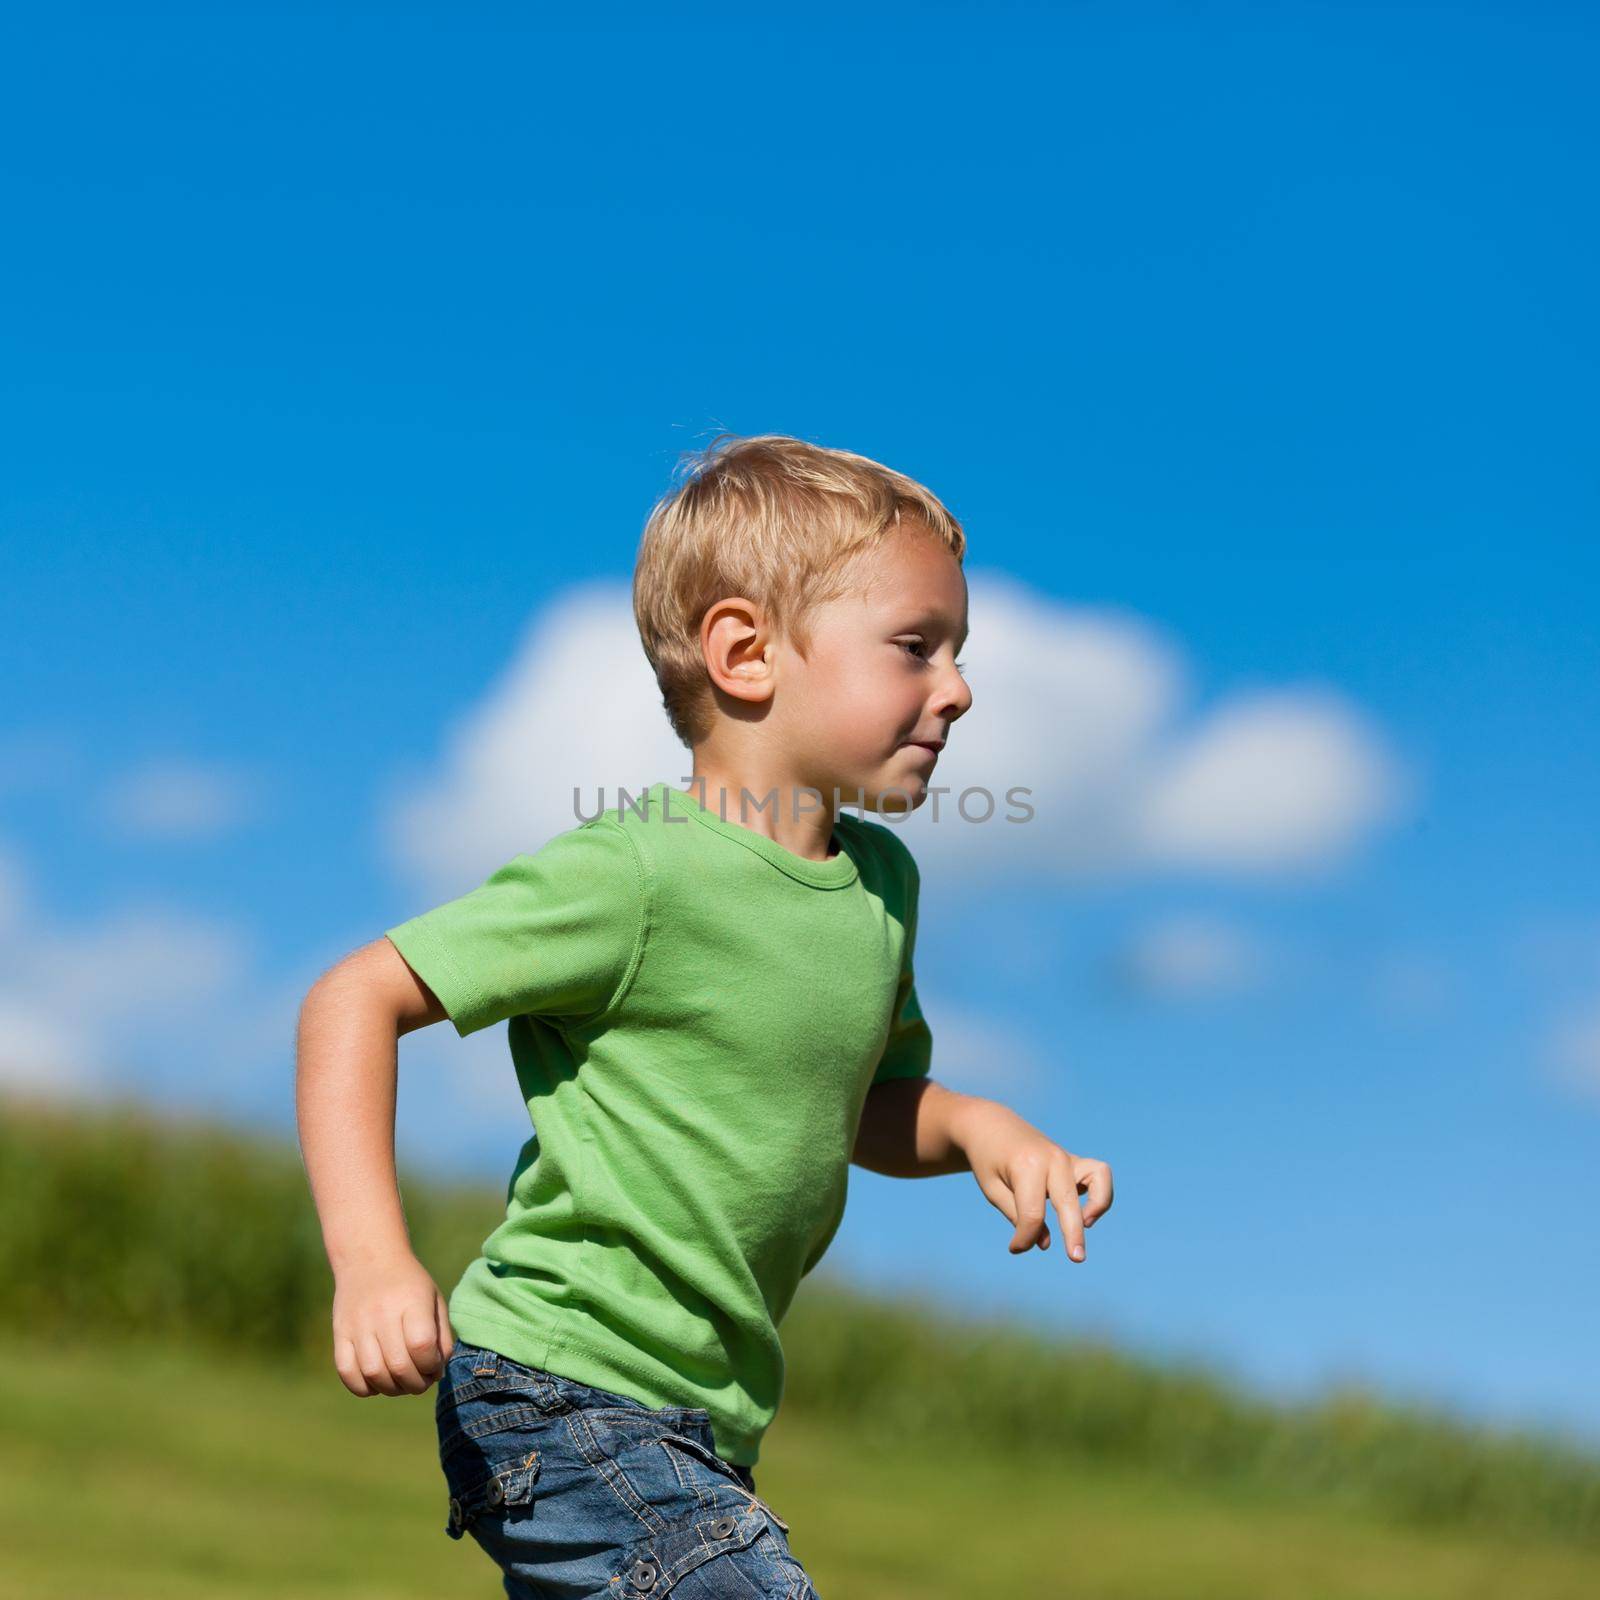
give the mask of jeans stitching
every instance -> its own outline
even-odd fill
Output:
[[[686,1469],[683,1460],[684,1452],[674,1449],[665,1437],[654,1441],[665,1454],[682,1491],[693,1497],[697,1517],[707,1510],[710,1504],[702,1487],[695,1479],[694,1475]]]
[[[584,1412],[575,1409],[567,1418],[569,1432],[581,1456],[606,1483],[619,1500],[654,1535],[668,1525],[657,1508],[644,1499],[619,1466],[602,1452]]]
[[[746,1481],[751,1470],[726,1461],[693,1429],[678,1435],[689,1448],[674,1449],[671,1441],[683,1408],[649,1408],[633,1403],[593,1407],[581,1405],[582,1393],[564,1390],[557,1395],[551,1424],[562,1422],[574,1457],[607,1485],[608,1497],[625,1507],[638,1531],[633,1537],[620,1528],[616,1546],[617,1554],[640,1548],[675,1552],[663,1574],[672,1585],[702,1560],[719,1554],[731,1557],[729,1576],[760,1584],[760,1592],[793,1600],[819,1600],[816,1589],[787,1546],[780,1519]],[[467,1427],[490,1430],[487,1438],[497,1437],[496,1425],[519,1415],[538,1372],[499,1361],[479,1375],[473,1366],[488,1368],[493,1358],[474,1357],[461,1363],[483,1387],[514,1391],[510,1403],[473,1415]],[[701,1541],[708,1539],[709,1518],[733,1509],[714,1484],[703,1480],[681,1456],[720,1461],[729,1487],[738,1493],[742,1536],[737,1546],[721,1549],[689,1546],[677,1554],[685,1523],[695,1528]],[[651,1441],[653,1429],[638,1427],[643,1417],[665,1426],[665,1436],[653,1434],[673,1463],[674,1477],[669,1480],[641,1456],[635,1475],[614,1455],[607,1415],[629,1424],[619,1436],[634,1444]],[[507,1525],[505,1511],[485,1505],[479,1485],[465,1529],[507,1576],[513,1575],[490,1536]],[[531,1476],[540,1451],[531,1449],[499,1470],[513,1481]],[[455,1418],[445,1416],[445,1429],[456,1436],[447,1442],[460,1449],[468,1443]],[[545,1593],[532,1578],[516,1574],[530,1600]],[[649,1483],[653,1501],[638,1492],[643,1483]],[[664,1535],[675,1541],[671,1546],[658,1543]],[[613,1589],[595,1592],[614,1597]]]

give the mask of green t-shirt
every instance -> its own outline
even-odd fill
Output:
[[[919,877],[913,857],[890,826],[841,812],[828,860],[808,860],[661,782],[503,865],[475,890],[388,930],[388,938],[437,997],[461,1036],[507,1019],[510,1051],[533,1125],[509,1186],[507,1212],[449,1297],[452,1327],[470,1343],[651,1405],[704,1406],[723,1458],[752,1467],[784,1391],[784,1360],[777,1330],[803,1277],[818,1263],[843,1219],[851,1154],[866,1094],[874,1082],[928,1073],[932,1039],[916,998],[912,965]]]

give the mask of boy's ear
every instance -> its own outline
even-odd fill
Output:
[[[774,683],[771,654],[772,637],[761,605],[740,595],[721,599],[708,608],[702,620],[700,634],[703,657],[712,682],[723,694],[755,704],[770,699]]]

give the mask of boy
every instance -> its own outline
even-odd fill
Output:
[[[756,1494],[752,1469],[784,1388],[778,1324],[842,1220],[850,1163],[904,1178],[967,1171],[1014,1227],[1011,1251],[1050,1247],[1046,1202],[1053,1203],[1071,1260],[1083,1260],[1083,1232],[1113,1201],[1110,1168],[1070,1153],[1000,1104],[938,1085],[912,973],[919,881],[915,861],[892,827],[840,809],[900,814],[924,802],[948,729],[972,704],[955,656],[968,631],[962,528],[930,491],[874,461],[782,436],[722,436],[646,520],[634,578],[634,613],[673,728],[694,754],[687,791],[659,781],[600,812],[503,866],[472,892],[402,923],[322,976],[301,1009],[298,1080],[301,1143],[334,1277],[334,1365],[355,1395],[421,1393],[439,1379],[436,1413],[452,1537],[469,1532],[501,1567],[508,1596],[702,1599],[737,1593],[816,1600],[779,1518]],[[507,1213],[446,1301],[410,1249],[394,1175],[393,1126],[397,1036],[448,1017],[460,1035],[503,1021],[534,1128],[508,1189]]]

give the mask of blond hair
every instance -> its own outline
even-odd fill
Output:
[[[675,734],[691,748],[710,732],[714,701],[700,643],[700,625],[711,604],[739,594],[760,604],[770,625],[804,652],[809,646],[805,620],[814,606],[849,593],[849,565],[901,525],[920,525],[962,562],[966,541],[960,524],[934,495],[919,483],[864,456],[782,435],[740,436],[726,432],[679,459],[680,483],[655,502],[643,529],[633,579],[633,607],[638,629]]]

